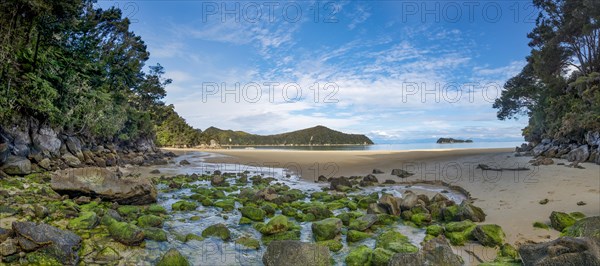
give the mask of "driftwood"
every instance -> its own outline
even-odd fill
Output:
[[[485,164],[478,164],[477,169],[481,169],[484,171],[528,171],[531,169],[526,167],[508,168],[494,168],[489,166]]]

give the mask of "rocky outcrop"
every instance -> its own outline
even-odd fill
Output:
[[[432,265],[436,265],[457,266],[464,265],[463,259],[458,255],[454,254],[447,240],[443,236],[439,236],[428,241],[423,244],[423,248],[417,253],[397,253],[393,256],[388,265],[392,266],[411,265],[409,266]]]
[[[116,173],[104,168],[94,167],[69,169],[58,171],[52,176],[51,183],[51,188],[60,194],[66,194],[72,196],[79,196],[83,195],[93,197],[98,197],[104,200],[116,202],[120,204],[147,204],[156,202],[157,192],[150,179],[127,177],[119,178]]]
[[[43,223],[38,224],[31,222],[15,222],[11,225],[15,234],[15,238],[19,244],[20,249],[27,252],[43,249],[46,254],[51,254],[57,260],[67,265],[76,265],[79,260],[78,251],[82,239],[77,235],[69,231],[65,231]]]
[[[307,265],[316,266],[326,266],[330,265],[330,255],[327,247],[315,244],[291,240],[285,240],[283,241],[272,241],[267,248],[267,249],[263,256],[262,260],[265,266],[277,266],[281,265],[292,266],[303,266]]]
[[[519,249],[519,253],[525,266],[534,265],[554,266],[573,265],[577,265],[600,266],[600,245],[590,238],[559,237],[558,239],[548,242],[536,244],[530,244],[522,245]]]
[[[30,173],[31,173],[31,163],[27,158],[14,156],[9,156],[8,158],[2,166],[0,166],[0,170],[4,172],[9,175],[26,175]]]
[[[596,131],[589,131],[578,139],[544,139],[538,143],[534,143],[524,144],[519,147],[516,147],[516,156],[528,155],[538,157],[558,158],[565,159],[571,162],[575,162],[579,163],[584,162],[590,162],[600,164],[600,132]]]

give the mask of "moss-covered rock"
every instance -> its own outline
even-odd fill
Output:
[[[255,228],[260,232],[265,235],[270,235],[283,232],[288,231],[292,225],[289,221],[287,217],[283,215],[278,215],[270,219],[268,223],[264,225],[257,224]]]
[[[161,259],[160,259],[156,265],[157,266],[189,266],[190,264],[186,258],[178,251],[175,249],[171,249],[165,253]]]
[[[211,237],[215,237],[225,241],[230,239],[231,238],[230,231],[224,224],[214,224],[205,229],[202,233],[202,236],[206,238]]]
[[[161,242],[163,242],[168,240],[167,235],[165,231],[159,228],[144,228],[143,230],[146,239]]]
[[[564,230],[564,235],[574,237],[591,237],[596,239],[600,241],[600,216],[590,217],[584,218],[578,221],[574,224]]]
[[[413,253],[418,251],[417,247],[411,244],[408,238],[399,232],[392,230],[388,230],[379,235],[376,240],[376,248],[383,248],[392,251],[396,253]]]
[[[251,237],[245,236],[243,237],[239,238],[234,242],[238,245],[240,245],[246,248],[253,249],[259,249],[260,247],[260,241]]]
[[[248,219],[250,218],[245,217],[241,217],[238,224],[242,225],[247,224],[252,224],[252,220]]]
[[[374,224],[379,225],[391,225],[398,221],[398,217],[392,215],[386,214],[377,214],[378,221]]]
[[[533,227],[537,228],[544,229],[548,230],[549,228],[550,227],[546,224],[542,222],[537,221],[533,223]]]
[[[81,212],[79,216],[79,217],[76,218],[69,221],[67,228],[73,230],[88,229],[92,229],[98,225],[99,220],[97,214],[94,212],[89,211],[85,212]]]
[[[184,242],[193,241],[203,241],[204,239],[203,237],[192,233],[188,233],[190,234],[185,235]]]
[[[431,221],[431,215],[428,213],[416,213],[411,216],[411,221],[418,226],[421,226],[429,224]]]
[[[137,206],[129,205],[125,205],[123,206],[119,206],[117,209],[117,211],[121,216],[126,217],[130,219],[135,219],[139,215],[141,211],[139,207]]]
[[[426,233],[429,235],[436,236],[436,237],[444,232],[444,228],[440,225],[436,224],[432,225],[431,225],[426,228]]]
[[[166,209],[162,206],[157,204],[153,204],[149,206],[148,205],[147,211],[148,213],[155,214],[165,214],[167,213]]]
[[[445,235],[452,245],[463,245],[469,240],[473,239],[472,231],[477,227],[474,223],[469,220],[458,222],[451,222],[445,225]]]
[[[37,252],[27,253],[25,258],[27,262],[26,264],[33,265],[55,266],[62,266],[63,264],[54,257],[44,252],[40,251],[35,251]],[[8,258],[3,258],[3,262],[6,259]]]
[[[263,221],[265,217],[266,213],[264,210],[256,207],[250,206],[244,206],[244,207],[240,209],[240,211],[243,217],[247,217],[248,218],[255,221]]]
[[[309,206],[302,209],[302,211],[307,217],[311,217],[311,219],[306,221],[316,221],[328,218],[333,216],[333,213],[325,206],[321,204],[313,204]]]
[[[347,266],[370,266],[371,264],[371,259],[372,249],[364,245],[361,245],[351,250],[348,254],[345,259],[345,262]]]
[[[130,246],[134,246],[138,245],[144,241],[145,237],[144,231],[135,225],[124,222],[113,221],[108,225],[109,232],[112,238],[121,243]]]
[[[362,240],[371,237],[372,234],[367,233],[359,231],[353,230],[348,230],[347,235],[347,239],[346,237],[347,242],[357,242]]]
[[[95,259],[94,257],[95,262],[104,263],[108,263],[112,262],[117,261],[121,258],[120,254],[114,249],[108,246],[106,246],[96,254]]]
[[[351,230],[364,231],[369,228],[378,221],[378,219],[377,215],[372,214],[368,214],[363,216],[362,216],[350,222],[349,229]]]
[[[329,218],[319,221],[313,222],[311,227],[312,229],[313,235],[316,241],[321,241],[330,240],[335,238],[341,233],[341,229],[343,224],[341,220],[337,218]]]
[[[162,227],[163,225],[163,220],[160,216],[153,215],[149,214],[151,215],[143,215],[139,217],[138,218],[138,226],[143,227]]]
[[[272,241],[279,240],[300,240],[301,233],[300,230],[290,230],[292,231],[287,231],[274,234],[270,235],[263,235],[261,239],[264,245],[269,245]]]
[[[473,237],[479,242],[483,245],[490,247],[499,246],[503,244],[505,236],[505,234],[501,228],[501,227],[495,224],[487,224],[483,225],[478,225],[472,233]]]
[[[572,212],[568,214],[570,215],[570,216],[577,220],[579,220],[584,218],[587,216],[584,213],[580,212]]]
[[[343,244],[338,240],[332,239],[331,240],[319,241],[318,240],[317,245],[325,246],[328,247],[329,250],[333,252],[337,252],[341,250],[343,248]]]
[[[352,212],[344,212],[336,216],[336,218],[338,218],[342,221],[345,226],[349,226],[350,222],[359,217],[363,216],[364,214],[360,212],[350,211]]]
[[[192,211],[196,210],[197,206],[197,204],[196,203],[182,200],[175,203],[171,206],[174,211]]]
[[[561,231],[568,227],[573,225],[576,221],[576,219],[572,217],[568,214],[563,212],[559,212],[553,211],[550,216],[550,219],[552,228],[557,229],[555,230]]]
[[[215,202],[214,201],[214,206],[217,207],[221,208],[222,210],[227,212],[232,211],[235,209],[235,201],[232,199],[224,199],[226,200],[222,200]]]
[[[381,248],[375,248],[371,254],[371,265],[376,266],[387,266],[392,257],[395,253],[389,250]]]

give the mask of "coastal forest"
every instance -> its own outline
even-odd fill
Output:
[[[166,105],[162,100],[166,95],[165,87],[172,81],[163,77],[165,70],[160,64],[147,66],[150,55],[142,38],[130,30],[130,22],[118,8],[100,9],[94,7],[94,1],[84,0],[49,1],[38,0],[22,1],[1,1],[0,7],[0,134],[19,127],[23,131],[35,131],[43,128],[52,130],[62,135],[76,136],[88,142],[132,145],[141,139],[151,139],[161,146],[184,145],[197,145],[202,139],[200,132],[192,128],[174,110],[173,105]]]

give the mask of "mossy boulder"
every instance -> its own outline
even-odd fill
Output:
[[[162,227],[163,225],[163,220],[161,217],[154,215],[144,215],[139,217],[138,218],[138,226],[143,227]]]
[[[144,228],[143,230],[146,239],[161,242],[163,242],[168,240],[167,235],[165,231],[159,228]]]
[[[96,254],[95,259],[94,257],[95,262],[108,264],[111,262],[118,261],[121,257],[119,253],[114,249],[109,246],[106,246]]]
[[[559,231],[562,231],[566,228],[575,224],[576,220],[576,219],[570,216],[569,214],[562,212],[553,211],[550,216],[551,227]]]
[[[264,245],[269,245],[272,241],[281,240],[300,240],[301,233],[300,230],[290,230],[292,231],[287,231],[274,234],[270,235],[263,235],[261,239]]]
[[[392,257],[395,253],[389,250],[381,248],[375,248],[371,254],[371,265],[376,266],[387,266]]]
[[[192,233],[190,233],[186,235],[185,236],[184,242],[193,241],[191,240],[199,241],[203,241],[204,239],[203,237]]]
[[[548,230],[549,228],[550,227],[546,224],[542,222],[537,221],[533,223],[533,227],[537,228],[544,229]]]
[[[436,236],[436,237],[444,232],[444,228],[441,225],[435,224],[427,227],[426,230],[427,235],[429,235]]]
[[[345,262],[347,266],[367,266],[371,265],[371,259],[372,249],[364,245],[361,245],[351,250],[348,254],[345,259]]]
[[[428,213],[416,213],[411,216],[411,222],[412,222],[418,226],[421,226],[426,225],[430,223],[432,219],[430,214]]]
[[[307,221],[313,221],[325,219],[333,216],[333,213],[325,206],[321,204],[313,204],[313,205],[306,207],[302,209],[302,212],[308,216],[306,217],[315,217]]]
[[[246,217],[241,217],[238,223],[238,224],[243,225],[248,224],[252,224],[253,221]]]
[[[220,224],[215,224],[208,227],[202,232],[202,237],[208,238],[209,237],[215,237],[225,241],[229,240],[231,237],[230,230],[225,226],[227,225],[222,224],[218,223]]]
[[[27,262],[26,264],[33,265],[55,266],[60,266],[64,265],[64,264],[52,256],[44,252],[40,251],[35,251],[37,252],[27,253],[25,258]],[[3,262],[4,261],[8,259],[8,257],[3,258]]]
[[[256,207],[250,206],[246,206],[242,208],[241,207],[240,211],[243,217],[246,217],[252,220],[257,221],[263,221],[265,217],[266,213],[264,210]]]
[[[335,217],[338,218],[342,221],[345,226],[349,226],[350,222],[359,217],[363,216],[364,214],[360,212],[352,211],[350,212],[345,212],[340,214]]]
[[[378,221],[378,216],[374,214],[367,214],[356,219],[351,222],[350,221],[349,229],[351,230],[364,231],[369,228]]]
[[[491,247],[498,246],[503,244],[505,238],[505,234],[500,226],[495,224],[486,224],[484,225],[478,225],[472,233],[473,237],[480,243],[485,246]]]
[[[182,200],[175,203],[171,206],[174,211],[192,211],[196,210],[197,206],[197,204],[196,203]]]
[[[227,212],[232,211],[235,209],[235,201],[232,199],[224,199],[226,200],[222,200],[215,202],[214,201],[214,206],[217,207],[221,208],[222,210]]]
[[[119,206],[117,209],[117,211],[121,216],[126,217],[130,219],[134,219],[140,214],[141,210],[138,206],[128,205],[122,205],[124,206]]]
[[[256,239],[251,237],[245,236],[240,238],[235,241],[235,244],[240,245],[246,248],[253,249],[258,249],[260,248],[260,244],[259,240]]]
[[[188,261],[180,252],[175,249],[172,248],[163,255],[156,265],[157,266],[187,266],[191,265]]]
[[[472,233],[476,226],[474,223],[469,220],[458,222],[451,222],[445,225],[445,235],[452,245],[463,245],[469,240],[473,239]]]
[[[596,239],[600,241],[600,216],[595,216],[593,217],[583,218],[564,230],[564,235],[574,237],[591,237]]]
[[[148,205],[147,211],[148,213],[155,214],[165,214],[167,213],[166,209],[162,206],[157,204],[153,204],[149,206]]]
[[[347,242],[357,242],[362,240],[371,237],[372,234],[367,233],[359,231],[353,230],[348,230],[347,235],[347,239],[346,237]]]
[[[320,221],[313,222],[311,227],[312,229],[313,235],[316,241],[330,240],[335,238],[341,233],[341,229],[343,224],[341,220],[337,218],[328,218]]]
[[[343,248],[343,244],[338,240],[332,239],[330,240],[320,241],[316,242],[317,244],[318,245],[328,247],[329,250],[333,252],[337,252],[341,250]]]
[[[257,224],[256,229],[260,232],[265,235],[270,235],[283,232],[288,231],[292,225],[291,223],[286,216],[282,215],[277,215],[270,219],[268,223],[264,225]]]
[[[392,230],[388,230],[379,235],[376,240],[376,248],[383,248],[392,251],[396,253],[413,253],[418,251],[417,247],[411,244],[408,238],[399,232]]]
[[[130,246],[135,246],[140,244],[144,241],[145,237],[144,231],[135,225],[124,222],[113,221],[108,225],[109,232],[112,238],[121,243]]]
[[[70,220],[68,225],[67,228],[72,230],[87,229],[92,229],[98,225],[99,220],[97,214],[94,212],[89,211],[87,212],[81,212],[77,218]]]

